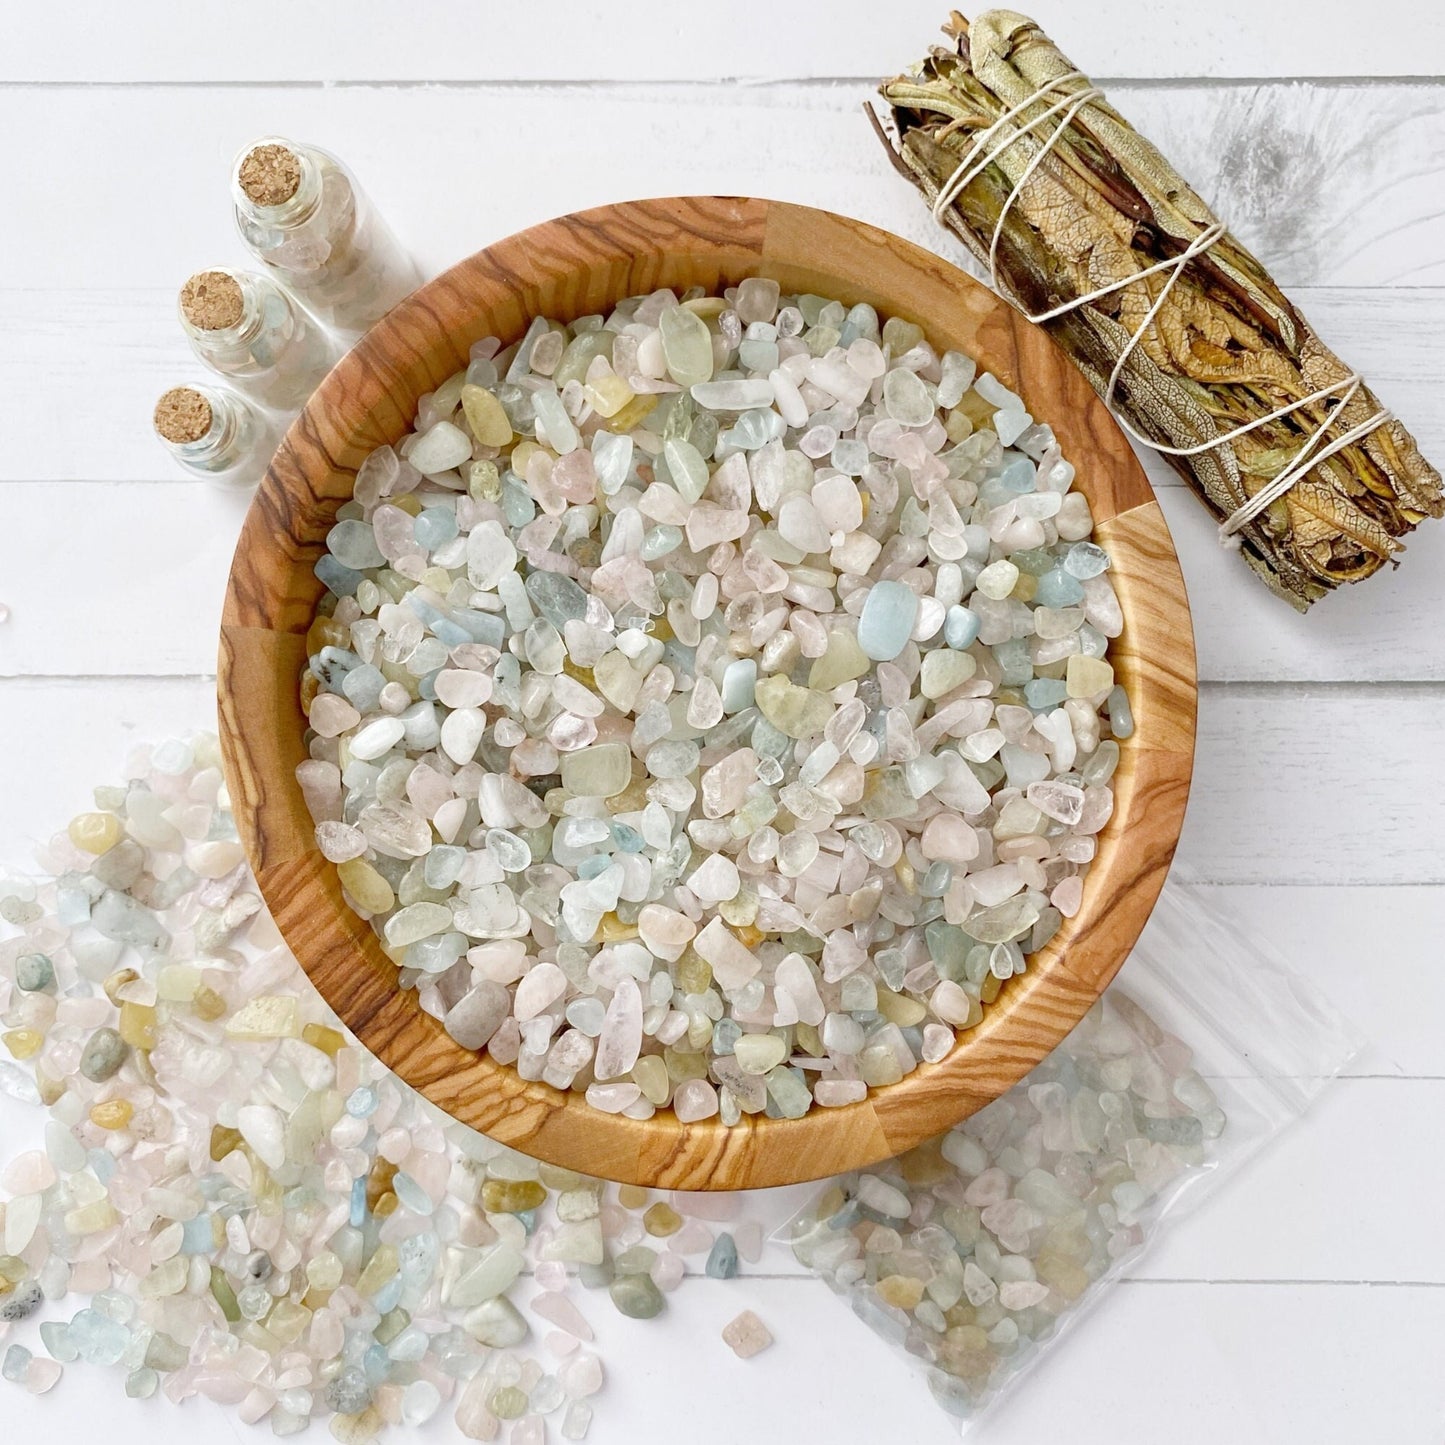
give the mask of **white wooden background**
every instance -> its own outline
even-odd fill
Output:
[[[922,54],[946,8],[939,0],[834,0],[826,5],[738,0],[709,10],[668,0],[532,5],[410,3],[37,5],[0,1],[0,604],[0,857],[14,863],[115,773],[129,742],[210,724],[218,603],[243,504],[174,473],[147,430],[157,392],[196,373],[173,320],[174,290],[194,268],[245,261],[228,222],[227,169],[238,146],[269,130],[328,145],[346,158],[430,273],[491,240],[559,212],[632,196],[695,191],[749,193],[829,206],[953,253],[890,169],[858,112],[874,80]],[[1440,627],[1445,525],[1425,528],[1402,568],[1296,618],[1215,546],[1206,516],[1168,474],[1154,467],[1194,600],[1202,676],[1200,756],[1183,853],[1219,899],[1332,993],[1375,1041],[1311,1118],[1160,1247],[983,1434],[1007,1445],[1065,1427],[1080,1441],[1437,1443],[1445,1433],[1445,1237],[1439,1226],[1444,1038],[1445,798],[1439,779],[1445,656]],[[1445,154],[1445,17],[1413,0],[1171,3],[1039,1],[1037,16],[1256,247],[1331,342],[1364,371],[1438,461],[1445,456],[1445,224],[1438,204]],[[751,1438],[946,1441],[954,1432],[914,1380],[832,1297],[779,1256],[743,1281],[689,1281],[673,1300],[673,1329],[631,1324],[594,1305],[612,1376],[591,1438],[603,1443],[669,1438],[682,1422],[697,1445]],[[40,1401],[3,1386],[0,1426],[79,1429],[105,1415],[113,1442],[175,1427],[166,1406],[114,1405],[120,1380],[72,1367],[57,1394]],[[726,1353],[715,1331],[746,1303],[773,1325],[778,1347],[745,1366]],[[216,1409],[189,1407],[197,1445],[242,1434]],[[0,1099],[0,1153],[35,1134],[29,1115]]]

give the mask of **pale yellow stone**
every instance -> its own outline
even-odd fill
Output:
[[[157,1032],[157,1015],[154,1007],[131,1002],[125,1002],[121,1004],[118,1030],[123,1040],[133,1048],[147,1050],[155,1047]]]
[[[670,1088],[670,1083],[665,1062],[659,1055],[646,1055],[638,1059],[631,1076],[641,1089],[644,1096],[652,1103],[660,1106],[666,1102]]]
[[[462,388],[461,403],[469,427],[475,440],[485,446],[502,448],[509,444],[513,436],[512,427],[501,404],[492,392],[480,386],[468,385]]]
[[[666,1202],[658,1202],[649,1207],[642,1218],[646,1233],[655,1237],[668,1237],[680,1230],[683,1223],[682,1216]]]
[[[877,1295],[888,1304],[901,1309],[910,1311],[916,1308],[922,1298],[924,1285],[923,1280],[903,1275],[892,1275],[880,1279],[876,1286]]]
[[[762,678],[756,685],[755,702],[765,718],[787,736],[797,739],[813,736],[821,733],[835,711],[834,705],[826,695],[806,687],[797,687],[781,674]]]
[[[259,1040],[290,1037],[298,1037],[300,1033],[298,1000],[293,997],[261,995],[247,1003],[225,1024],[225,1032],[231,1038],[245,1040]]]
[[[907,1028],[919,1024],[927,1016],[927,1008],[923,1003],[907,995],[895,993],[883,987],[877,989],[878,1000],[877,1005],[878,1012],[901,1028]]]
[[[873,665],[858,643],[855,634],[843,627],[830,631],[827,649],[824,655],[813,662],[808,678],[808,689],[827,691],[841,684],[864,676]]]
[[[1114,685],[1114,670],[1106,660],[1075,654],[1068,658],[1065,678],[1068,695],[1073,698],[1088,698],[1110,691]]]
[[[89,1112],[89,1120],[99,1128],[107,1130],[120,1130],[126,1128],[130,1123],[134,1113],[134,1108],[130,1101],[125,1099],[113,1099],[93,1106]]]
[[[343,886],[360,907],[369,913],[380,913],[388,910],[395,904],[395,895],[390,885],[382,875],[363,858],[355,858],[337,865],[337,872]]]
[[[945,696],[974,676],[977,666],[975,658],[969,653],[941,647],[926,654],[922,662],[920,677],[920,688],[925,697],[935,699]]]
[[[625,406],[634,399],[634,393],[618,375],[609,369],[594,377],[590,376],[584,387],[584,396],[595,412],[605,418],[613,417]]]
[[[44,1035],[33,1029],[21,1028],[9,1031],[0,1036],[12,1056],[19,1060],[28,1060],[38,1053],[44,1042]]]
[[[168,1002],[189,1002],[193,1000],[201,984],[201,971],[193,966],[184,964],[171,964],[159,969],[156,980],[157,998]]]
[[[80,1206],[67,1212],[64,1217],[65,1228],[71,1235],[86,1235],[96,1233],[111,1227],[118,1222],[118,1216],[107,1197]]]
[[[303,1027],[301,1036],[305,1042],[333,1058],[345,1045],[345,1035],[331,1027],[315,1023],[308,1023]]]
[[[97,856],[106,853],[119,842],[123,834],[123,825],[116,815],[105,812],[91,812],[78,815],[70,822],[67,830],[72,843],[81,851]]]
[[[356,1285],[357,1292],[365,1297],[374,1294],[397,1273],[399,1263],[397,1250],[393,1244],[383,1242],[379,1244],[358,1278]]]

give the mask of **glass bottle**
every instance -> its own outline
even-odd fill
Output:
[[[232,188],[236,223],[245,245],[326,324],[342,332],[361,333],[418,285],[419,278],[415,267],[348,170],[325,151],[273,137],[258,141],[241,154],[234,167]]]
[[[280,440],[281,423],[234,391],[224,387],[184,386],[170,389],[161,396],[154,411],[153,425],[157,435],[179,464],[196,475],[229,486],[247,488],[255,485],[264,473]]]
[[[262,405],[286,413],[303,406],[336,359],[334,343],[315,319],[277,283],[265,275],[214,268],[191,276],[179,294],[180,321],[195,354],[202,362]]]

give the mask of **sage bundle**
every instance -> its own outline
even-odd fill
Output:
[[[1161,154],[1116,112],[1031,19],[1000,9],[970,22],[954,11],[944,31],[951,41],[881,88],[892,125],[874,123],[897,167],[990,272],[998,290],[1051,333],[1135,438],[1162,452],[1219,519],[1222,531],[1273,591],[1301,611],[1341,584],[1367,578],[1403,550],[1402,538],[1424,519],[1445,514],[1440,475],[1421,455],[1412,436],[1318,336],[1265,270]]]

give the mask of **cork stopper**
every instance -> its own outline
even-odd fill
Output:
[[[213,331],[229,329],[239,324],[244,314],[244,300],[241,286],[231,274],[224,271],[213,270],[195,274],[185,284],[180,294],[180,306],[186,321],[199,330]]]
[[[237,175],[241,190],[254,204],[264,207],[278,206],[293,198],[300,184],[301,166],[298,157],[287,147],[278,143],[264,143],[251,149],[242,160]]]
[[[206,398],[198,391],[189,387],[175,387],[163,394],[155,408],[153,422],[156,431],[165,440],[174,444],[194,443],[201,440],[210,432],[213,421],[212,408]]]

